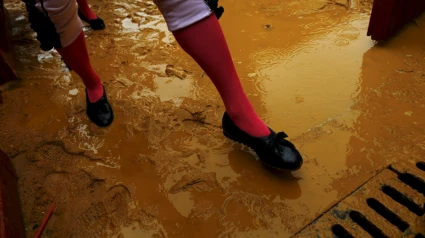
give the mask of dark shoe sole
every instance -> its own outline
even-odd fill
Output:
[[[224,136],[231,140],[243,145],[244,145],[250,148],[259,156],[257,152],[255,149],[243,142],[234,138],[230,135],[227,132],[223,131]],[[299,170],[302,166],[302,163],[298,168],[289,170],[290,169],[284,169],[273,166],[264,162],[260,159],[261,163],[266,166],[275,170],[282,171],[295,171]]]

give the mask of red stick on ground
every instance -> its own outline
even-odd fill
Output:
[[[41,235],[52,213],[54,208],[54,204],[52,204],[42,223],[36,235],[35,234],[35,238],[39,238]]]
[[[373,40],[381,41],[389,38],[394,35],[407,23],[411,20],[419,16],[425,9],[425,0],[375,0],[373,6],[367,35],[372,37]]]

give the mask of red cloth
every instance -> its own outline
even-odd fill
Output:
[[[25,232],[22,215],[17,185],[17,178],[15,170],[11,162],[7,156],[0,150],[0,238],[7,238],[11,237],[16,238],[25,238]]]
[[[396,34],[404,25],[421,14],[425,9],[425,0],[375,0],[373,6],[367,35],[372,37],[373,41],[374,40],[380,41],[385,40]]]

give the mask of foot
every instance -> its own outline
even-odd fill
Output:
[[[240,129],[234,124],[227,112],[223,116],[222,122],[223,132],[226,137],[239,143],[247,145],[255,151],[263,163],[273,168],[281,170],[288,170],[292,171],[297,170],[301,167],[303,160],[300,154],[293,144],[285,139],[288,136],[283,132],[276,133],[269,128],[270,134],[264,137],[255,137],[251,136]]]
[[[98,126],[101,127],[105,127],[109,126],[112,122],[114,118],[114,115],[111,107],[108,101],[105,89],[103,87],[103,95],[100,99],[93,103],[91,102],[90,101],[86,90],[86,98],[87,108],[86,113],[90,120]]]
[[[78,14],[81,20],[85,21],[85,22],[89,23],[90,27],[94,30],[101,30],[105,28],[105,26],[104,21],[100,18],[98,17],[94,19],[89,19],[85,17],[83,13],[79,10],[78,9]]]

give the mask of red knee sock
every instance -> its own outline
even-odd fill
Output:
[[[234,123],[242,130],[252,136],[260,137],[271,134],[268,128],[262,121],[255,112],[252,106],[244,92],[232,60],[224,35],[216,17],[212,14],[211,16],[183,29],[177,31],[173,33],[177,41],[180,45],[202,68],[210,78],[218,90],[225,105],[226,110]]]
[[[82,13],[88,20],[92,20],[97,19],[97,15],[92,11],[87,2],[87,0],[77,0],[78,5],[79,9]]]
[[[69,46],[57,49],[58,52],[62,57],[67,65],[79,75],[83,81],[87,89],[88,97],[91,102],[95,102],[99,100],[103,95],[103,87],[100,78],[93,69],[90,63],[86,46],[85,41],[84,32],[81,32],[77,39]]]

